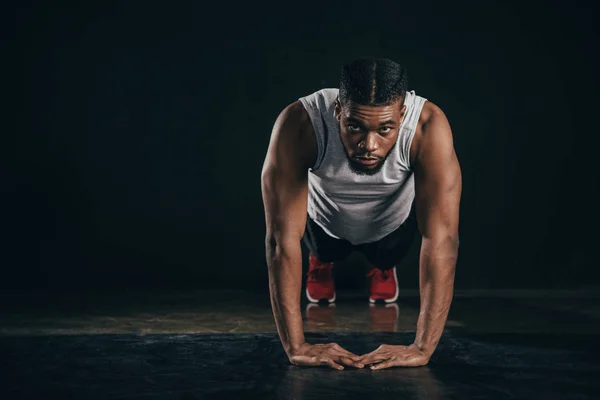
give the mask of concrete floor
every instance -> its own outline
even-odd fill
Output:
[[[343,371],[321,368],[296,367],[290,364],[277,337],[267,293],[222,291],[213,292],[147,291],[64,293],[1,293],[0,301],[0,399],[62,398],[67,399],[342,399],[371,397],[427,400],[458,399],[510,399],[583,400],[600,398],[600,297],[597,291],[456,291],[446,329],[428,365],[417,368],[396,368],[380,371],[347,368]],[[357,354],[366,354],[381,344],[410,344],[413,340],[419,305],[418,292],[402,291],[397,304],[389,306],[370,306],[365,293],[339,291],[336,306],[323,307],[302,302],[307,342],[314,344],[336,342]]]

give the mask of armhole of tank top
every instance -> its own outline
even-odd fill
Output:
[[[411,121],[410,134],[406,140],[405,147],[403,150],[406,166],[410,170],[412,170],[412,165],[410,161],[410,152],[413,140],[416,133],[416,130],[422,109],[427,99],[423,98],[415,98],[416,103],[416,107],[413,111],[413,121]]]
[[[323,160],[325,156],[325,153],[327,149],[327,143],[328,141],[327,136],[328,129],[327,131],[327,126],[324,119],[322,114],[320,113],[322,130],[317,130],[313,123],[313,127],[317,141],[317,157],[315,162],[311,170],[318,170],[321,165]]]
[[[300,101],[307,113],[311,122],[315,136],[316,141],[317,145],[317,156],[314,164],[309,168],[312,170],[317,170],[321,163],[324,155],[326,143],[327,143],[326,139],[321,132],[325,130],[325,122],[322,117],[321,113],[314,109],[305,98],[299,98]],[[317,118],[321,117],[319,123],[315,123],[315,110],[318,114]],[[323,125],[323,129],[319,129],[319,124]]]

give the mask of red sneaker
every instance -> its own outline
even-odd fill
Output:
[[[398,297],[398,286],[396,272],[396,267],[383,271],[373,266],[367,275],[370,279],[369,289],[370,295],[369,299],[370,303],[382,302],[385,303],[391,303],[396,301]]]
[[[309,258],[309,269],[307,274],[306,293],[308,300],[315,303],[324,302],[330,303],[335,301],[336,296],[333,277],[332,273],[333,263],[329,262],[325,263],[318,260],[316,258],[311,252]]]

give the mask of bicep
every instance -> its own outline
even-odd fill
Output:
[[[268,240],[274,240],[280,244],[284,242],[300,240],[304,232],[306,221],[308,194],[308,166],[306,137],[301,132],[303,121],[299,121],[296,115],[300,111],[290,106],[281,113],[274,125],[261,176],[262,195],[264,205]]]
[[[424,239],[450,237],[458,239],[459,206],[462,187],[462,180],[460,166],[454,149],[451,129],[445,115],[439,109],[423,128],[423,134],[419,148],[415,169],[415,187],[418,227]]]

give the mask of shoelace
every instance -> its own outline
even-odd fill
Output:
[[[367,275],[367,277],[372,278],[377,281],[385,281],[389,279],[390,277],[390,270],[383,270],[383,271],[377,268],[373,268]]]
[[[317,281],[325,279],[330,277],[331,275],[331,267],[327,266],[316,266],[308,272],[308,279],[311,281]]]

